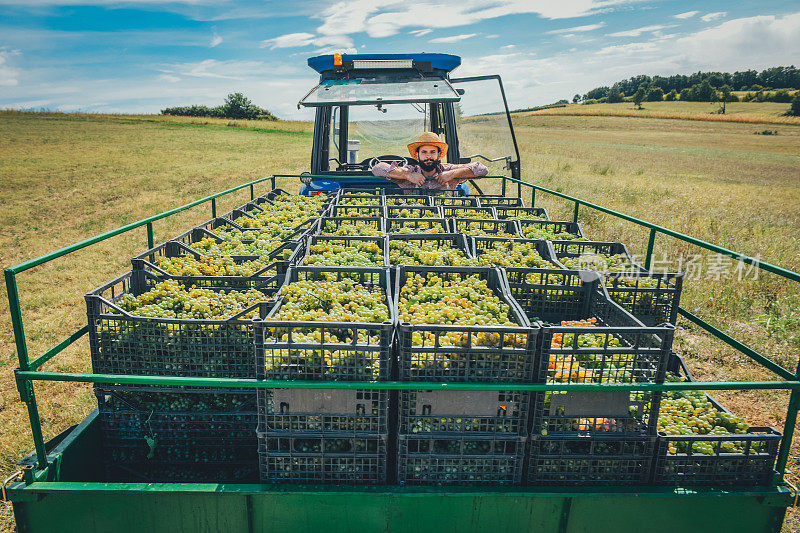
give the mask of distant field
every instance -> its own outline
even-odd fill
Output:
[[[738,122],[758,124],[777,124],[800,125],[800,117],[782,116],[789,110],[790,104],[767,102],[731,102],[726,104],[726,111],[724,115],[715,113],[720,107],[720,103],[694,102],[642,102],[643,109],[637,110],[635,105],[630,102],[586,105],[580,104],[569,104],[565,107],[560,107],[520,113],[520,114],[537,116],[551,115],[610,116],[662,118],[723,122]]]
[[[298,173],[308,169],[312,124],[297,122],[255,122],[149,116],[70,115],[0,112],[0,265],[6,267],[88,237],[270,173]],[[764,124],[607,116],[573,116],[558,109],[514,116],[525,177],[538,184],[589,200],[796,270],[800,270],[800,122],[770,124],[779,135],[754,135]],[[30,353],[38,355],[86,322],[83,294],[130,267],[129,258],[146,247],[144,228],[25,273],[18,278]],[[752,344],[793,369],[800,349],[800,298],[795,287],[767,275],[756,281],[732,282],[701,279],[687,282],[683,304]],[[4,286],[0,297],[0,475],[9,475],[18,459],[32,449],[27,416],[12,379],[16,358]],[[676,344],[700,379],[771,379],[771,375],[684,323]],[[36,386],[46,439],[81,419],[94,405],[90,387],[73,384],[44,384]],[[785,393],[720,394],[724,404],[753,423],[780,426],[785,415]],[[586,234],[594,238],[611,238],[629,243],[636,254],[645,250],[647,232],[584,209],[579,216]],[[699,113],[713,108],[709,103],[688,109],[667,102],[646,104],[643,112],[632,111],[632,104],[563,107],[574,114],[585,109],[634,114],[657,111]],[[211,217],[209,206],[154,225],[157,243]],[[87,371],[91,369],[85,338],[45,366],[44,370]],[[787,104],[729,104],[729,113],[777,120]],[[554,219],[572,219],[572,205],[538,194],[536,204],[546,206]],[[698,251],[659,239],[655,250],[673,267],[677,256]],[[218,203],[219,214],[250,199],[247,190]],[[13,528],[10,506],[3,506],[0,524],[5,531]],[[789,469],[800,471],[798,431]],[[476,122],[469,127],[478,135],[497,135]],[[297,191],[297,180],[280,180],[279,186]],[[799,524],[792,513],[785,530],[792,531]],[[483,183],[487,190],[498,191],[498,185]]]

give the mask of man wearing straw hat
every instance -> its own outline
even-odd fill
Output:
[[[397,162],[381,162],[372,167],[372,171],[375,176],[384,177],[395,183],[404,189],[419,189],[440,190],[453,189],[464,181],[487,175],[488,171],[486,166],[478,162],[474,162],[466,164],[454,164],[441,161],[446,155],[449,146],[440,140],[436,134],[431,132],[423,132],[418,141],[410,143],[408,147],[410,155],[418,161],[418,165],[409,165],[399,166]]]

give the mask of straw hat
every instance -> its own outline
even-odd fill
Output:
[[[448,150],[448,145],[440,140],[437,134],[430,132],[425,132],[420,135],[418,142],[409,143],[408,148],[410,154],[414,159],[418,156],[417,152],[420,147],[426,145],[430,145],[438,147],[440,151],[440,158],[444,159]]]

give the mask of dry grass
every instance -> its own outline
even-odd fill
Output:
[[[783,116],[789,109],[789,104],[766,102],[761,103],[741,102],[727,103],[725,114],[717,114],[720,104],[700,102],[645,102],[639,111],[631,101],[622,103],[585,105],[579,104],[570,104],[565,107],[553,108],[520,113],[527,116],[555,116],[564,115],[610,117],[630,117],[672,119],[713,122],[727,122],[757,124],[800,125],[800,117]]]
[[[82,239],[270,173],[296,173],[307,169],[311,143],[309,123],[231,121],[150,116],[32,114],[0,113],[0,173],[3,177],[0,205],[0,264],[6,267]],[[798,270],[800,266],[800,250],[796,238],[800,223],[800,126],[779,126],[779,136],[752,135],[756,128],[749,124],[625,118],[527,115],[514,117],[523,160],[523,175],[532,181],[663,225]],[[22,274],[19,279],[30,354],[36,356],[85,323],[82,294],[130,267],[127,259],[145,247],[146,239],[143,228]],[[712,282],[687,283],[684,304],[728,328],[793,369],[798,353],[796,288],[773,278],[739,284]],[[17,365],[5,294],[1,294],[0,309],[0,475],[13,471],[15,461],[32,449],[26,413],[13,383],[13,368]],[[699,379],[772,379],[769,375],[735,352],[684,324],[676,343]],[[83,385],[39,383],[36,387],[46,438],[81,419],[94,405],[89,387]],[[723,403],[753,423],[781,426],[786,410],[785,393],[718,394]],[[646,231],[582,209],[581,221],[589,237],[622,239],[640,253],[646,243]],[[210,217],[208,205],[154,225],[158,242]],[[88,371],[90,366],[84,339],[45,366],[47,370]],[[546,206],[554,218],[572,218],[572,205],[539,194],[536,204]],[[659,238],[656,252],[667,251],[670,258],[695,251]],[[220,213],[246,201],[250,191],[244,191],[218,203]],[[475,138],[493,142],[499,133],[476,123]],[[11,528],[10,506],[2,507],[2,530]],[[796,444],[789,467],[800,473]],[[296,190],[297,181],[287,179],[279,185]],[[786,531],[799,524],[792,513]],[[498,191],[498,184],[484,184],[487,190]]]

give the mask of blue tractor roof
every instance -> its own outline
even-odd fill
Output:
[[[347,62],[355,60],[405,60],[410,59],[416,62],[430,62],[431,68],[443,70],[449,72],[458,67],[461,63],[461,58],[455,55],[434,53],[411,53],[409,54],[342,54],[342,61]],[[321,74],[334,69],[334,56],[332,54],[313,57],[308,59],[308,65]]]

